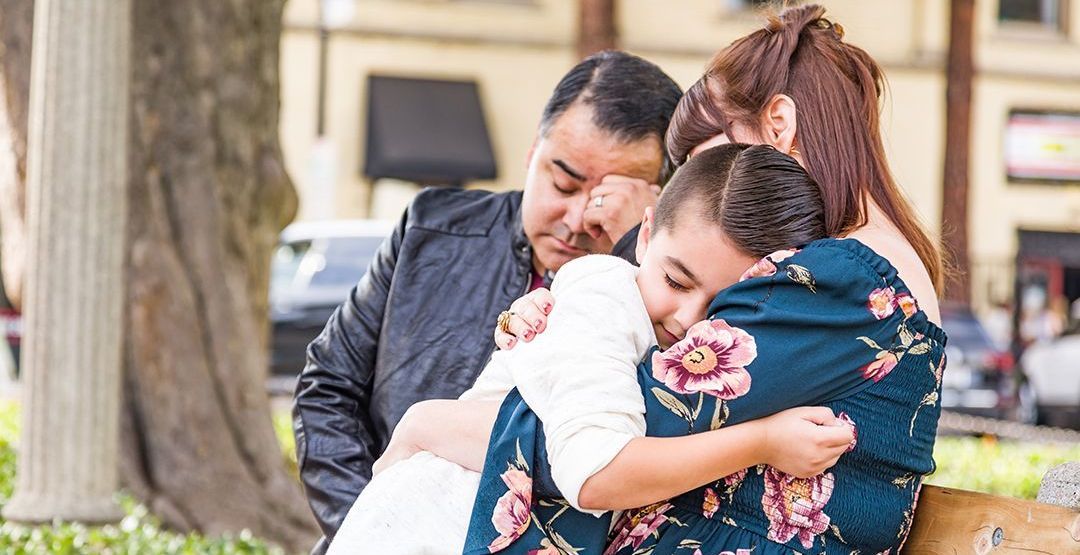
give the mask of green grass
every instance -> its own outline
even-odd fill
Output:
[[[1052,467],[1065,462],[1080,460],[1080,444],[1041,444],[994,440],[993,438],[951,437],[938,438],[934,453],[934,457],[938,467],[936,472],[927,478],[927,483],[1006,496],[1028,499],[1035,499],[1043,475]]]
[[[104,526],[86,526],[76,523],[56,522],[49,525],[23,526],[0,520],[0,553],[7,555],[55,554],[70,555],[95,553],[125,555],[205,554],[210,555],[281,555],[282,550],[255,537],[245,531],[238,534],[209,538],[196,533],[179,534],[163,530],[159,521],[142,506],[128,496],[122,495],[117,497],[126,515],[119,524]],[[18,434],[18,405],[12,401],[0,400],[0,506],[6,504],[12,494],[15,474],[15,445]]]
[[[126,515],[118,525],[90,527],[74,523],[59,522],[49,525],[28,527],[0,521],[0,553],[16,555],[48,553],[70,555],[86,553],[136,554],[207,554],[211,555],[256,554],[283,554],[281,550],[244,532],[235,535],[210,538],[197,534],[179,534],[163,530],[159,521],[143,507],[126,495],[119,498]],[[1042,476],[1050,467],[1072,460],[1080,460],[1080,445],[1047,445],[962,437],[945,437],[938,440],[935,450],[938,471],[927,479],[927,483],[1034,500]],[[0,506],[5,504],[12,494],[15,472],[15,445],[18,434],[18,404],[0,399]],[[274,414],[273,425],[281,444],[284,460],[295,474],[296,456],[289,413],[283,410]]]
[[[281,446],[286,466],[293,475],[298,477],[297,458],[294,436],[292,430],[292,425],[291,414],[287,411],[274,412],[272,417],[274,430]]]

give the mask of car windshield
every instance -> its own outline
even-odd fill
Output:
[[[277,292],[285,291],[291,288],[305,254],[310,250],[312,242],[308,239],[279,245],[276,250],[272,261],[270,289],[272,297]]]
[[[943,316],[943,329],[947,334],[949,344],[966,349],[975,348],[993,350],[993,344],[977,319],[971,313],[950,313],[946,312]]]
[[[324,261],[311,277],[309,287],[316,288],[351,287],[357,283],[367,270],[383,238],[379,237],[339,237],[328,239],[323,254]]]

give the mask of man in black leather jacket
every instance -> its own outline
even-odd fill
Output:
[[[645,207],[653,205],[671,166],[663,148],[664,133],[681,94],[677,85],[655,65],[628,54],[608,50],[584,60],[560,81],[545,109],[531,150],[524,192],[496,193],[475,190],[427,189],[416,197],[347,300],[334,312],[320,336],[308,346],[307,361],[297,384],[293,414],[300,473],[310,505],[326,537],[314,549],[322,553],[354,501],[371,478],[372,465],[385,448],[398,421],[411,404],[429,398],[455,398],[471,386],[494,349],[492,333],[497,315],[519,296],[540,285],[565,262],[588,253],[606,252],[639,222]]]

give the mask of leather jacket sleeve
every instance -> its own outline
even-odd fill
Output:
[[[639,264],[636,258],[636,246],[639,232],[642,224],[638,224],[627,232],[612,248],[611,255],[621,258],[633,265],[638,266]]]
[[[298,379],[294,399],[293,422],[300,477],[310,506],[326,538],[331,540],[358,495],[371,479],[373,463],[380,447],[371,422],[370,407],[378,342],[389,290],[408,219],[407,213],[393,233],[380,247],[367,272],[352,291],[349,297],[332,315],[320,335],[308,346],[306,364]]]

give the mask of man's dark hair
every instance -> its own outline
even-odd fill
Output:
[[[654,231],[673,228],[682,214],[696,214],[710,224],[719,226],[727,238],[740,250],[753,257],[764,257],[779,250],[800,247],[815,240],[827,237],[824,206],[820,187],[795,160],[767,145],[724,144],[704,151],[692,157],[675,173],[659,199],[654,218]]]
[[[672,116],[682,94],[678,85],[656,65],[641,58],[621,51],[605,50],[588,57],[568,72],[558,84],[544,109],[540,125],[540,134],[545,136],[555,121],[575,102],[579,101],[593,109],[593,122],[597,127],[624,142],[634,142],[653,136],[659,140],[663,161],[659,184],[663,184],[671,174],[673,168],[663,141]]]

